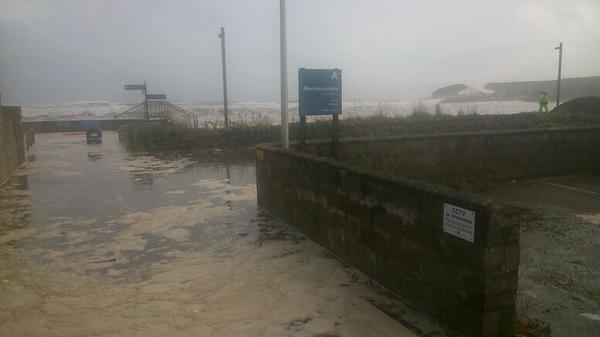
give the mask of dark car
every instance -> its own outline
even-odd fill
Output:
[[[87,144],[97,144],[102,142],[102,130],[97,126],[92,126],[86,130],[86,134]]]

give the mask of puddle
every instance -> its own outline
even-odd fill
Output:
[[[310,240],[272,220],[257,210],[253,152],[233,158],[223,154],[138,154],[125,152],[114,132],[104,132],[104,143],[88,146],[82,133],[36,135],[36,143],[31,158],[0,191],[0,336],[67,336],[71,335],[130,336],[166,335],[173,336],[415,336],[412,332],[372,304],[392,301],[388,295],[374,292],[369,283],[355,280],[356,272],[346,267]]]

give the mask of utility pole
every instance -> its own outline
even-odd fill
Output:
[[[282,145],[285,150],[289,148],[288,119],[288,92],[287,69],[287,44],[286,21],[286,10],[285,6],[286,4],[285,0],[280,0],[280,43],[281,65],[281,123]]]
[[[562,57],[563,48],[563,44],[564,43],[560,42],[558,47],[555,47],[555,50],[559,50],[559,54],[558,73],[557,88],[556,105],[557,107],[560,103],[560,97],[561,77]]]
[[[224,118],[225,128],[229,127],[228,101],[227,88],[226,62],[225,34],[225,30],[224,27],[221,27],[219,37],[221,39],[222,59],[222,65],[223,87],[224,109]]]

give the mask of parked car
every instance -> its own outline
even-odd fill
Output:
[[[96,126],[92,126],[86,129],[86,134],[87,144],[97,144],[102,142],[102,131],[100,127]]]

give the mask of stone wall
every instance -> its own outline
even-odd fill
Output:
[[[262,144],[257,147],[257,183],[259,208],[303,233],[344,261],[364,272],[378,282],[453,329],[467,336],[512,336],[515,326],[515,301],[518,278],[519,254],[519,216],[511,207],[495,205],[491,200],[470,194],[405,178],[396,177],[293,150],[284,150],[274,144]],[[474,236],[472,242],[448,233],[444,228],[445,205],[451,205],[475,212]]]
[[[21,108],[13,106],[2,106],[0,109],[0,187],[9,178],[14,170],[24,161],[25,153],[24,137],[21,122]]]
[[[565,128],[479,132],[392,137],[373,139],[365,138],[347,139],[340,141],[336,157],[339,161],[387,173],[393,175],[413,178],[454,187],[466,183],[497,182],[554,176],[583,172],[600,172],[600,126],[586,128]],[[329,142],[318,141],[307,145],[307,152],[326,157],[331,151]]]

